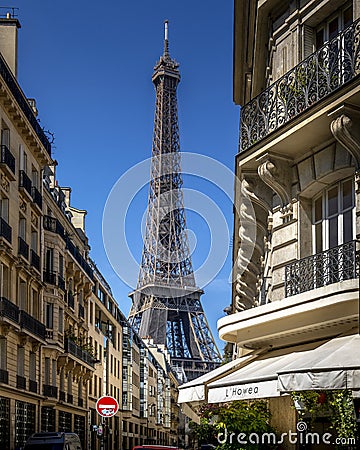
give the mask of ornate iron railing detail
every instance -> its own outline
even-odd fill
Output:
[[[25,311],[24,310],[20,310],[20,324],[21,328],[28,330],[30,332],[41,339],[41,340],[45,341],[45,337],[46,331],[45,325],[40,322],[31,316]]]
[[[30,252],[30,260],[31,266],[40,271],[40,257],[35,251],[31,249]]]
[[[32,184],[31,180],[28,176],[24,170],[20,170],[19,173],[19,186],[20,188],[24,188],[31,197],[32,197]]]
[[[44,384],[43,387],[43,395],[47,397],[56,398],[57,398],[57,393],[58,391],[56,386],[48,385]]]
[[[2,164],[6,164],[8,167],[12,172],[15,176],[15,159],[14,157],[6,145],[2,144],[1,147],[1,161],[0,161]]]
[[[304,292],[329,285],[334,283],[357,278],[359,274],[358,254],[356,250],[356,241],[352,241],[347,243],[320,253],[301,259],[290,264],[285,267],[285,297],[289,297]]]
[[[18,306],[11,302],[11,301],[4,297],[0,297],[0,317],[5,317],[17,323],[19,322],[19,310]]]
[[[240,117],[240,139],[239,152],[243,152],[320,101],[355,78],[360,72],[360,19],[359,19],[292,69],[253,99],[242,107]]]
[[[57,284],[57,277],[56,273],[46,270],[44,271],[43,272],[43,279],[45,283],[51,284],[56,286]]]
[[[66,338],[65,343],[65,351],[76,357],[89,365],[94,368],[95,360],[89,353],[80,347],[71,340]]]
[[[22,256],[26,259],[28,260],[29,258],[29,246],[22,237],[19,236],[18,239],[18,254]]]
[[[10,225],[2,218],[0,218],[0,236],[4,237],[11,245],[12,239],[12,229]]]
[[[34,203],[41,209],[42,209],[42,196],[38,189],[34,186],[32,186],[32,198]]]

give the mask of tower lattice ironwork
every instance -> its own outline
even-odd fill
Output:
[[[145,230],[145,237],[139,276],[136,290],[130,294],[133,301],[129,319],[142,338],[150,338],[157,344],[164,345],[170,353],[172,366],[180,376],[184,373],[187,381],[208,372],[220,363],[220,354],[215,343],[205,316],[200,300],[203,291],[196,286],[193,270],[187,232],[182,185],[181,161],[177,106],[177,87],[180,80],[179,65],[169,54],[168,37],[168,24],[166,20],[165,28],[164,52],[154,69],[152,79],[156,92],[156,101],[149,196]]]

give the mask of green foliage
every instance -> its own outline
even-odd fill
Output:
[[[354,409],[351,390],[330,390],[325,392],[313,391],[292,392],[292,399],[301,402],[305,409],[299,412],[300,418],[304,418],[307,413],[310,414],[310,419],[312,423],[316,416],[325,415],[329,417],[331,424],[331,428],[333,428],[339,438],[355,438],[356,432],[356,425],[354,413]]]
[[[197,437],[199,444],[207,442],[214,442],[217,446],[217,450],[247,450],[268,449],[272,448],[271,446],[253,443],[239,445],[237,438],[242,432],[245,437],[240,440],[247,440],[252,433],[256,433],[260,438],[263,433],[275,433],[270,424],[270,414],[267,402],[263,400],[253,400],[251,401],[234,401],[230,403],[221,405],[205,405],[200,409],[201,421],[200,425],[191,424],[192,433]],[[220,441],[225,443],[219,443],[215,437],[221,436]],[[234,432],[232,442],[230,442],[230,436]]]

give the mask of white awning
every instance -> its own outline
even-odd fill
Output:
[[[333,339],[313,350],[306,352],[303,356],[284,366],[278,372],[278,391],[285,392],[307,390],[351,389],[355,390],[360,389],[360,335],[353,335]]]
[[[281,395],[277,388],[277,371],[298,357],[304,352],[298,352],[285,355],[270,357],[269,356],[265,359],[257,360],[229,375],[209,384],[208,387],[208,403],[218,403],[246,399],[275,397]]]
[[[206,400],[205,386],[210,382],[215,380],[235,370],[239,367],[242,367],[256,357],[257,355],[250,354],[240,358],[239,358],[221,366],[189,382],[179,386],[179,390],[178,403],[195,402],[200,402]]]

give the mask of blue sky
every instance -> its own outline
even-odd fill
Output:
[[[232,101],[232,1],[182,1],[142,0],[135,2],[106,0],[101,3],[85,0],[55,2],[44,0],[15,0],[12,5],[19,8],[18,14],[22,27],[19,31],[19,81],[26,95],[37,100],[41,125],[55,133],[54,156],[58,162],[58,177],[60,185],[72,187],[72,206],[87,210],[86,229],[91,244],[91,255],[110,284],[121,308],[127,316],[131,303],[127,296],[131,289],[121,281],[112,269],[105,252],[102,237],[102,218],[105,202],[116,181],[128,170],[151,155],[155,93],[151,80],[153,68],[163,50],[163,20],[169,19],[170,55],[179,62],[182,79],[178,89],[179,119],[182,152],[199,153],[218,160],[232,170],[237,149],[239,111]],[[223,270],[205,289],[202,303],[214,336],[222,349],[223,344],[218,338],[216,322],[231,299],[231,286],[228,281],[231,264],[231,247]],[[134,257],[139,261],[141,257],[141,222],[147,203],[147,186],[138,193],[127,218],[127,239]],[[187,213],[188,225],[193,231],[197,244],[193,257],[194,268],[202,264],[210,245],[210,234],[206,219],[202,219],[196,211]],[[202,191],[216,203],[224,215],[232,237],[232,205],[215,186],[195,177],[185,176],[185,187]]]

